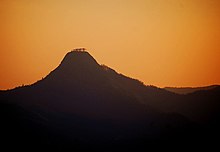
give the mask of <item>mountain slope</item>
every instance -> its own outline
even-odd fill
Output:
[[[139,81],[125,76],[106,66],[99,65],[93,57],[87,52],[83,51],[72,51],[66,55],[59,66],[43,79],[29,86],[21,87],[11,90],[0,92],[0,103],[5,115],[0,116],[6,126],[2,129],[5,130],[5,138],[10,134],[12,138],[19,139],[20,135],[24,134],[26,139],[22,143],[30,138],[42,141],[42,145],[65,146],[71,146],[84,147],[92,144],[96,149],[98,145],[111,145],[122,147],[124,143],[129,143],[129,147],[138,145],[142,147],[154,142],[169,141],[175,142],[176,138],[183,140],[190,134],[192,139],[197,136],[197,123],[192,122],[191,120],[195,121],[202,111],[197,112],[196,108],[200,103],[200,99],[197,94],[193,94],[185,96],[176,94],[153,86],[146,86]],[[214,103],[219,103],[214,96],[219,92],[218,89],[214,95],[208,92],[204,101],[203,107],[207,106],[207,101],[213,97],[213,102],[209,103],[212,108]],[[13,128],[11,125],[15,125],[20,124],[16,132],[12,132]],[[195,116],[188,112],[190,107],[194,110]],[[208,108],[204,117],[211,111]],[[7,122],[12,119],[12,123]],[[216,109],[220,108],[216,105]]]
[[[44,79],[28,87],[18,89],[12,91],[16,98],[20,98],[24,105],[36,105],[48,110],[53,110],[61,112],[67,112],[92,117],[102,117],[106,119],[116,118],[126,120],[124,119],[136,117],[133,120],[140,119],[147,112],[149,116],[151,110],[146,110],[147,108],[138,103],[135,98],[127,92],[122,90],[122,88],[117,88],[117,84],[112,83],[110,80],[111,79],[108,75],[98,63],[86,52],[69,52],[65,57],[61,64]],[[128,116],[132,114],[132,117]]]

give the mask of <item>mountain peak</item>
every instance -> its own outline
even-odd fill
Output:
[[[81,48],[82,49],[75,49],[67,53],[61,62],[59,66],[47,75],[41,82],[36,85],[39,86],[46,86],[50,88],[63,88],[61,89],[68,88],[72,88],[68,90],[73,90],[78,87],[79,88],[86,88],[85,84],[86,85],[90,84],[92,87],[96,83],[95,81],[102,79],[102,69],[100,65],[97,62],[88,52]]]
[[[81,55],[86,55],[86,54],[90,56],[91,56],[85,48],[78,48],[74,49],[67,53],[64,59],[65,61],[66,57],[75,56],[75,57]]]
[[[75,49],[67,53],[63,59],[58,67],[49,74],[46,78],[47,80],[51,80],[54,82],[62,82],[66,81],[69,83],[75,81],[80,81],[84,77],[93,75],[97,75],[95,76],[98,77],[97,74],[99,74],[101,69],[100,65],[97,62],[84,48],[78,48],[80,49]]]
[[[96,60],[87,52],[85,48],[78,48],[73,50],[69,52],[68,52],[62,61],[60,65],[60,66],[64,67],[63,66],[67,67],[65,66],[73,66],[73,65],[82,67],[87,66],[96,65],[98,64]]]

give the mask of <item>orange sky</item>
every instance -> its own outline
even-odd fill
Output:
[[[66,53],[76,47],[83,47],[87,48],[100,64],[108,65],[117,71],[131,77],[136,78],[142,81],[146,84],[152,84],[160,87],[169,86],[200,86],[214,84],[220,84],[220,0],[61,0],[1,0],[0,3],[0,66],[0,89],[6,89],[25,84],[30,84],[40,79],[57,67]]]

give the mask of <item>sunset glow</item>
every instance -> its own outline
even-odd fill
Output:
[[[103,0],[35,0],[31,1],[25,0],[0,0],[0,44],[1,48],[0,53],[0,89],[4,89],[13,88],[20,85],[33,83],[45,76],[59,65],[65,54],[77,47],[85,47],[94,58],[101,64],[105,64],[123,74],[140,80],[149,85],[155,85],[159,87],[170,86],[202,86],[214,84],[220,84],[220,0]]]

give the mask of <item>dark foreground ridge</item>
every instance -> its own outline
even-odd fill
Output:
[[[146,86],[138,80],[127,77],[106,66],[99,65],[95,59],[84,49],[77,49],[66,54],[60,65],[43,79],[29,86],[19,87],[15,89],[0,92],[1,130],[2,145],[17,145],[23,147],[29,146],[34,147],[67,148],[76,149],[79,151],[135,151],[155,149],[162,146],[177,146],[181,147],[196,146],[204,146],[211,142],[213,146],[218,143],[215,139],[219,136],[220,100],[220,87],[216,87],[208,90],[202,90],[186,95],[180,95],[152,86]]]

